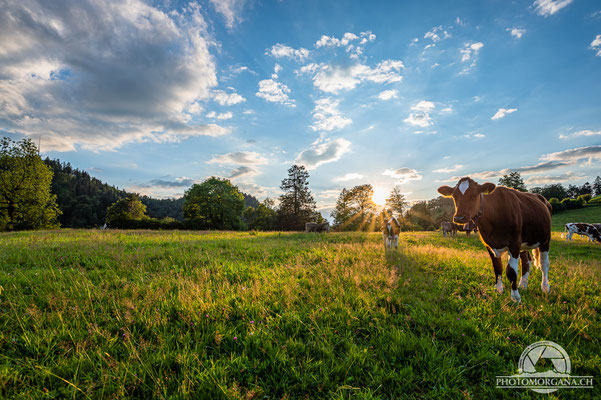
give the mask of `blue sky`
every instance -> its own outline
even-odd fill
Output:
[[[327,216],[341,188],[369,182],[375,187],[377,202],[397,183],[410,200],[435,198],[437,187],[468,175],[479,181],[493,181],[511,170],[519,170],[530,187],[548,183],[583,184],[601,173],[601,5],[598,1],[570,0],[492,1],[293,1],[213,0],[201,2],[143,1],[48,2],[29,0],[5,2],[0,20],[0,135],[41,139],[42,154],[63,160],[113,185],[158,197],[180,196],[192,184],[213,175],[231,178],[241,189],[260,197],[277,197],[279,184],[292,163],[302,163],[311,171],[310,185],[321,209]]]

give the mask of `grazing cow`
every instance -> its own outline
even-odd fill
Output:
[[[597,241],[601,242],[601,235],[599,231],[593,224],[583,223],[567,223],[564,228],[564,232],[561,234],[563,239],[564,235],[566,240],[571,242],[573,233],[583,236],[587,236],[589,241],[593,242]]]
[[[474,221],[470,221],[466,224],[454,224],[456,228],[456,231],[466,232],[466,236],[469,237],[471,232],[473,231],[473,232],[477,233],[477,227]]]
[[[441,229],[444,237],[448,234],[452,236],[455,236],[456,232],[456,226],[453,222],[443,221],[441,225]]]
[[[385,248],[385,250],[396,248],[398,247],[398,240],[401,226],[397,219],[393,216],[388,219],[388,220],[382,227],[382,231]]]
[[[505,273],[511,284],[511,298],[518,303],[521,299],[517,286],[518,260],[522,259],[522,273],[519,286],[526,289],[531,259],[528,250],[534,249],[536,265],[542,268],[542,278],[541,287],[542,291],[548,293],[550,288],[548,280],[549,260],[548,256],[551,236],[551,205],[543,196],[519,191],[490,183],[479,184],[467,176],[460,179],[455,187],[443,186],[438,188],[438,192],[444,196],[453,198],[455,205],[454,223],[465,224],[473,220],[478,228],[480,236],[491,258],[495,274],[496,288],[499,293],[503,292],[501,255],[508,250],[509,258]]]
[[[330,228],[329,223],[328,221],[321,223],[307,222],[305,225],[305,232],[325,232],[329,233]]]

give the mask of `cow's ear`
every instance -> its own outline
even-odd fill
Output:
[[[489,194],[493,192],[496,188],[496,185],[493,183],[487,182],[481,185],[480,186],[480,191],[485,194]]]
[[[454,189],[448,186],[442,186],[438,188],[438,191],[442,196],[447,197],[452,197],[452,194]]]

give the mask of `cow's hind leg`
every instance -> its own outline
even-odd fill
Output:
[[[530,251],[522,251],[520,254],[520,258],[522,266],[522,273],[519,285],[517,286],[520,288],[527,289],[528,278],[530,269],[531,262],[532,258],[529,252]]]
[[[495,288],[498,294],[503,293],[502,270],[502,264],[501,257],[497,257],[494,252],[487,248],[489,254],[491,258],[495,275]]]
[[[533,256],[534,264],[537,268],[541,269],[540,252],[539,248],[535,248],[534,250],[533,248]]]
[[[547,243],[544,249],[541,245],[540,251],[541,267],[542,273],[541,290],[545,293],[549,293],[550,289],[548,278],[549,264],[549,259],[548,255],[549,251],[549,244]]]
[[[508,263],[506,267],[506,276],[510,282],[511,288],[511,297],[513,301],[517,302],[521,302],[521,297],[518,291],[517,286],[518,266],[520,254],[520,250],[519,247],[514,245],[515,248],[509,248],[509,258]]]

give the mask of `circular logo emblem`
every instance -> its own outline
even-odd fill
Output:
[[[571,361],[566,351],[559,344],[549,341],[539,341],[527,347],[521,355],[518,363],[519,373],[520,377],[525,377],[537,379],[556,378],[569,378],[571,370]],[[559,389],[557,388],[532,388],[533,391],[540,393],[551,393]]]

